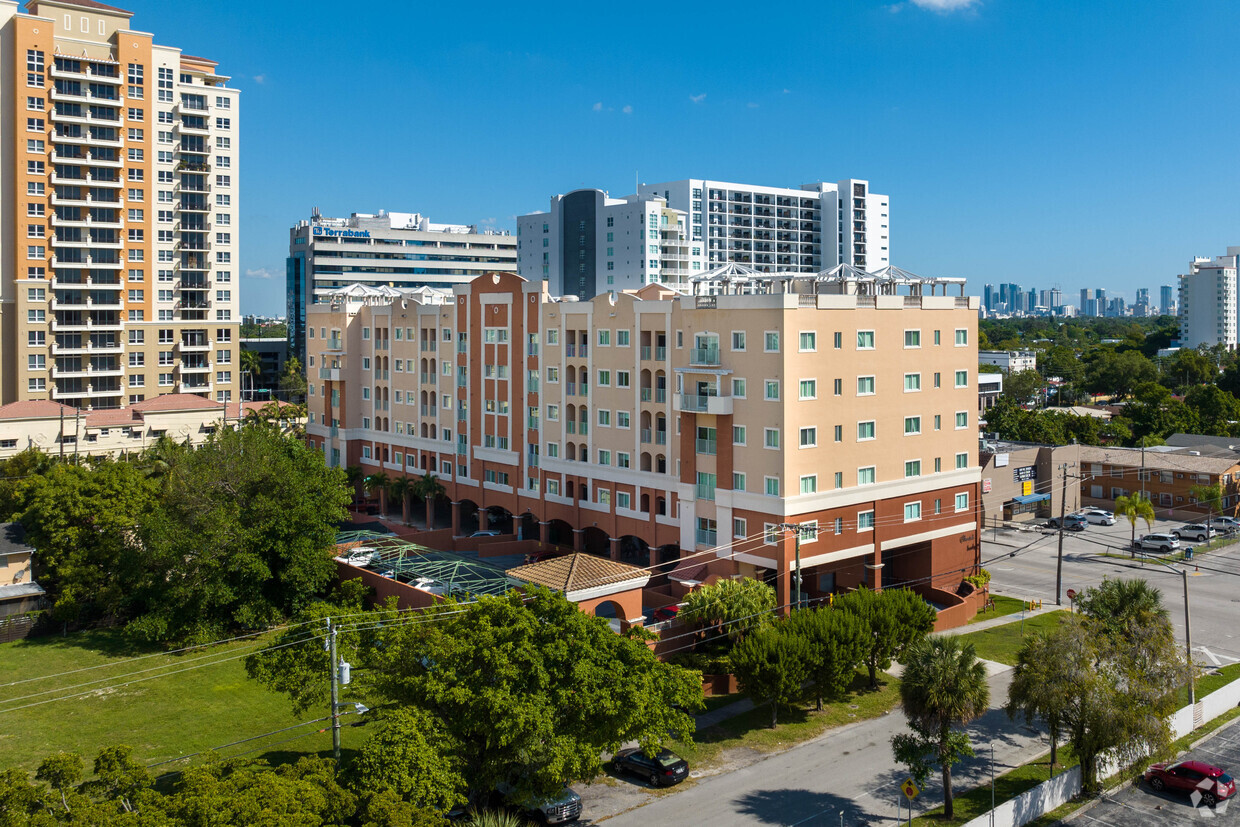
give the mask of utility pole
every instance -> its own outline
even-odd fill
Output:
[[[338,707],[339,694],[338,679],[337,632],[330,617],[327,620],[329,657],[330,687],[331,719],[333,754],[337,768],[339,768],[340,756],[340,719]]]
[[[1065,527],[1067,474],[1069,463],[1065,462],[1059,466],[1063,476],[1061,492],[1061,512],[1058,527],[1058,547],[1056,577],[1056,605],[1062,605],[1062,576],[1063,544]]]
[[[1145,445],[1146,437],[1143,435],[1141,442],[1141,466],[1140,477],[1142,485],[1142,499],[1147,499],[1146,486],[1145,452]]]
[[[1191,630],[1191,623],[1189,607],[1188,574],[1187,569],[1183,568],[1181,572],[1184,588],[1186,649],[1188,661],[1189,677],[1190,705],[1195,705],[1195,675],[1192,657]]]

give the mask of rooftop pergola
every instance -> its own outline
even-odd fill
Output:
[[[875,271],[869,271],[844,263],[817,273],[774,272],[767,273],[733,262],[728,263],[690,279],[693,295],[729,294],[820,293],[856,295],[935,295],[940,287],[945,297],[949,287],[956,286],[963,297],[966,279],[959,277],[927,277],[893,266],[887,266]]]

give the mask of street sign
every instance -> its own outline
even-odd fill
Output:
[[[910,801],[918,795],[920,791],[912,778],[907,778],[901,786],[901,789],[904,794]]]
[[[1071,600],[1074,600],[1077,595],[1076,591],[1073,589],[1068,589],[1066,593],[1067,597]]]

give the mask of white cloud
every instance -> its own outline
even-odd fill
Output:
[[[754,109],[759,108],[759,104],[755,102],[751,102],[747,103],[747,108]]]
[[[701,103],[707,97],[706,93],[695,95],[691,95],[690,100],[694,103]]]
[[[634,108],[630,105],[627,105],[622,108],[622,112],[627,115],[628,114],[632,114]]]
[[[254,82],[260,85],[264,84],[266,79],[264,74],[260,74],[253,77]]]
[[[599,112],[603,110],[603,106],[602,102],[596,102],[591,109],[595,112]]]
[[[249,278],[267,280],[275,277],[273,273],[266,268],[260,268],[258,269],[247,269],[245,272],[245,276]]]
[[[981,0],[909,0],[915,5],[921,8],[941,13],[948,13],[967,9],[978,4]]]
[[[785,87],[782,91],[783,94],[790,94],[791,90]]]

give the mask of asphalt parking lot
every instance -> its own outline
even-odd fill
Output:
[[[1195,808],[1187,795],[1169,792],[1157,793],[1143,782],[1138,786],[1128,786],[1073,818],[1068,823],[1090,827],[1132,827],[1136,825],[1181,825],[1195,823],[1205,819],[1220,825],[1240,825],[1240,804],[1235,800],[1221,802],[1212,809],[1203,807]],[[1220,767],[1234,776],[1240,769],[1240,724],[1230,724],[1179,760],[1195,759]]]

